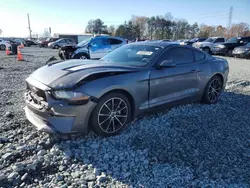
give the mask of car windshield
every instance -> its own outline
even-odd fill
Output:
[[[192,39],[191,38],[190,42],[195,42],[199,40],[196,38]]]
[[[203,42],[213,42],[215,39],[216,38],[208,38]]]
[[[88,42],[89,44],[89,41],[93,38],[91,37],[89,38],[88,38],[82,41],[78,44],[77,43],[77,47],[81,47],[87,44]]]
[[[225,43],[238,43],[238,39],[236,38],[232,38],[228,39]]]
[[[250,47],[250,43],[248,43],[247,42],[246,47]]]
[[[162,48],[161,47],[145,45],[139,44],[141,45],[129,44],[127,45],[125,45],[113,51],[102,58],[100,59],[104,62],[112,63],[117,64],[122,64],[130,66],[144,66],[149,63],[152,59],[152,58],[158,54],[162,51]]]
[[[62,41],[63,40],[65,39],[59,39],[55,41],[57,43]]]

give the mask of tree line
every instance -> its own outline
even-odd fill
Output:
[[[123,37],[130,40],[137,39],[171,39],[175,40],[180,39],[188,39],[196,37],[207,37],[220,36],[228,38],[232,37],[243,36],[250,36],[250,31],[249,24],[245,23],[233,23],[229,29],[221,25],[214,26],[202,24],[199,25],[196,21],[194,24],[189,24],[187,20],[183,19],[174,19],[171,13],[167,13],[163,16],[161,15],[149,17],[141,16],[134,16],[129,20],[117,26],[113,25],[107,26],[101,19],[89,20],[85,30],[86,33],[99,34],[106,34]]]

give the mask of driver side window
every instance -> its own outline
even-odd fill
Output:
[[[99,48],[103,46],[104,44],[102,39],[101,38],[97,38],[95,39],[90,43],[92,47],[97,48]]]
[[[58,42],[60,43],[64,43],[65,41],[65,39],[64,39],[60,41]]]
[[[178,47],[176,48],[172,48],[168,50],[164,53],[160,57],[158,62],[160,63],[165,60],[172,60],[177,64],[175,65],[187,64],[185,63],[190,63],[194,62],[193,54],[191,49],[184,48]]]

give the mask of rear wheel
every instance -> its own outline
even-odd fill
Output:
[[[233,56],[232,51],[232,49],[228,49],[226,54],[228,57],[232,57]]]
[[[3,50],[3,52],[6,48],[6,46],[2,44],[1,46],[0,44],[0,50]]]
[[[203,96],[202,102],[208,104],[213,104],[218,102],[220,98],[222,90],[223,90],[223,84],[222,80],[219,76],[215,75],[209,81],[205,89]]]
[[[110,136],[119,134],[126,126],[130,121],[131,119],[131,106],[130,102],[126,96],[121,93],[117,92],[112,93],[108,94],[101,98],[93,112],[91,117],[92,127],[93,131],[102,136]]]

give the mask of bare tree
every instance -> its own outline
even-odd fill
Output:
[[[51,35],[48,28],[46,28],[45,27],[44,32],[42,36],[46,38],[51,37]]]
[[[132,20],[133,25],[138,27],[139,31],[140,38],[141,37],[146,37],[147,20],[147,17],[143,16],[136,16],[133,21],[133,17]]]
[[[245,23],[240,23],[236,24],[233,24],[229,31],[229,36],[227,37],[240,36],[247,36],[249,32],[250,28],[249,29],[249,24]]]
[[[114,25],[110,25],[108,28],[108,33],[112,35],[113,37],[115,34],[115,26]]]

